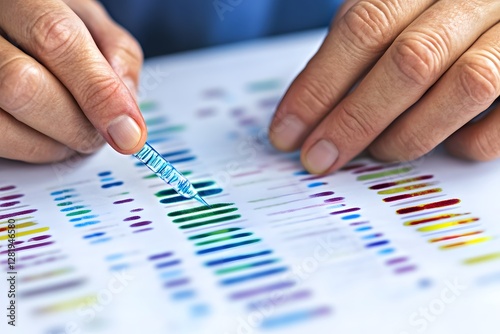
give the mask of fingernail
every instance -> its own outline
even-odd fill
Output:
[[[311,172],[316,174],[320,174],[326,172],[336,161],[338,157],[339,152],[335,145],[328,140],[324,139],[321,139],[314,145],[311,148],[306,154],[304,163],[306,168]]]
[[[108,132],[111,137],[117,146],[121,149],[125,151],[129,151],[136,147],[139,142],[141,138],[141,130],[137,123],[129,116],[123,115],[115,119],[108,127]]]
[[[135,83],[132,79],[128,77],[123,77],[125,78],[122,78],[123,83],[126,85],[130,92],[133,96],[136,101],[137,99],[137,89]]]
[[[300,141],[304,135],[306,130],[306,126],[297,116],[293,115],[287,115],[275,126],[271,132],[271,139],[274,145],[279,149],[284,150],[288,150],[300,146]]]

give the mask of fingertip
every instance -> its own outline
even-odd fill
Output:
[[[464,160],[473,161],[487,161],[492,160],[478,153],[478,151],[474,150],[471,151],[469,147],[470,144],[463,138],[458,134],[452,136],[445,141],[444,146],[447,152],[454,157]]]
[[[319,139],[318,141],[308,148],[304,148],[301,155],[301,159],[302,163],[306,170],[313,174],[325,174],[331,172],[339,157],[339,151],[335,144],[328,139]]]
[[[277,111],[276,115],[285,115],[283,116],[275,116],[271,125],[269,133],[270,140],[273,146],[279,150],[289,152],[297,149],[302,144],[307,128],[306,124],[297,116],[293,114],[287,114],[281,111]]]
[[[138,120],[128,115],[120,115],[108,124],[107,132],[111,140],[110,144],[117,152],[124,154],[133,154],[140,150],[146,141],[147,133],[145,125],[142,119]]]
[[[394,162],[399,161],[395,155],[388,150],[387,151],[387,147],[381,146],[380,144],[374,143],[367,148],[367,151],[370,156],[375,159],[382,162]]]
[[[93,98],[92,101],[103,102],[90,104],[87,108],[83,109],[87,117],[110,145],[114,149],[118,152],[124,154],[132,154],[137,152],[144,145],[147,135],[146,125],[138,105],[127,85],[124,81],[117,78],[113,83],[106,88],[110,91],[100,90],[97,94],[101,95],[97,98]]]

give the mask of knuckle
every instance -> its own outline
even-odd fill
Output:
[[[7,62],[0,67],[0,90],[2,93],[2,102],[3,106],[7,111],[15,113],[24,109],[28,106],[32,104],[38,94],[42,81],[43,74],[39,66],[26,57],[16,57]]]
[[[419,33],[403,36],[395,43],[392,55],[392,60],[396,66],[399,72],[403,76],[403,80],[420,86],[426,86],[433,83],[440,73],[440,63],[444,59],[442,43],[438,37],[433,37],[429,34],[421,34]]]
[[[372,52],[382,52],[392,40],[392,31],[395,24],[394,17],[390,5],[382,1],[360,1],[347,11],[340,23],[340,28],[347,40],[357,46]]]
[[[36,54],[57,58],[63,56],[73,47],[78,44],[77,42],[81,40],[81,26],[78,21],[71,18],[64,12],[55,10],[53,11],[49,11],[41,15],[29,28],[29,34],[33,49]]]
[[[335,131],[341,131],[340,136],[343,136],[347,141],[362,140],[368,138],[372,138],[376,132],[375,124],[374,120],[370,119],[369,114],[363,108],[350,104],[345,103],[340,108],[337,115],[336,122]]]
[[[499,58],[495,61],[493,57],[484,54],[482,55],[475,55],[465,60],[460,70],[459,83],[466,96],[473,104],[484,105],[489,105],[497,98],[500,92],[500,79]]]

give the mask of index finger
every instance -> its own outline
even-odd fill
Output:
[[[132,95],[119,77],[113,70],[96,45],[85,25],[75,13],[66,5],[60,1],[52,0],[38,0],[18,1],[0,0],[0,27],[27,52],[37,59],[57,77],[71,93],[87,117],[112,147],[118,151],[125,154],[136,153],[144,143],[146,138],[146,127],[139,109]]]

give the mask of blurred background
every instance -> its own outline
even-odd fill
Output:
[[[100,1],[116,21],[132,33],[142,45],[146,57],[155,56],[209,46],[222,44],[303,30],[325,27],[329,24],[342,0],[320,0],[316,1],[290,0],[191,0],[184,1],[164,0],[123,0],[119,1],[107,0]]]

